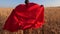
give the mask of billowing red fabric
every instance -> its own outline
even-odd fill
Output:
[[[5,23],[3,28],[4,30],[8,30],[12,32],[16,31],[20,29],[24,30],[27,29],[34,28],[32,29],[39,28],[43,25],[44,21],[44,7],[41,5],[40,5],[33,3],[29,3],[28,5],[22,4],[19,5],[14,9],[13,10],[8,18]]]

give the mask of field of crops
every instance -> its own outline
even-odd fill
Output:
[[[45,23],[42,28],[36,29],[30,29],[23,31],[24,30],[20,30],[16,32],[10,32],[2,29],[3,26],[6,20],[10,14],[13,8],[0,8],[0,34],[60,34],[60,7],[49,7],[45,8],[44,16],[45,18]]]

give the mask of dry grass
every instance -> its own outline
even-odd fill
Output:
[[[25,30],[24,33],[26,34],[60,34],[60,7],[48,7],[50,8],[45,8],[45,23],[43,27],[36,30],[32,30],[32,33],[31,30]],[[12,33],[13,32],[3,31],[2,28],[7,18],[10,14],[12,10],[12,8],[0,8],[0,34],[19,34],[20,32],[20,31],[16,32]],[[21,33],[22,32],[23,32],[22,30]],[[23,33],[22,33],[22,34],[23,34]]]

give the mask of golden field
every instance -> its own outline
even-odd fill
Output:
[[[60,34],[60,7],[48,7],[46,8],[45,9],[44,15],[45,17],[45,23],[42,28],[41,28],[34,30],[27,30],[23,31],[19,30],[18,32],[14,32],[4,31],[2,28],[6,20],[10,14],[13,9],[14,8],[0,8],[0,34]]]

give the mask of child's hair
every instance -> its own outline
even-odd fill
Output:
[[[25,4],[28,4],[29,2],[29,0],[25,0]]]

